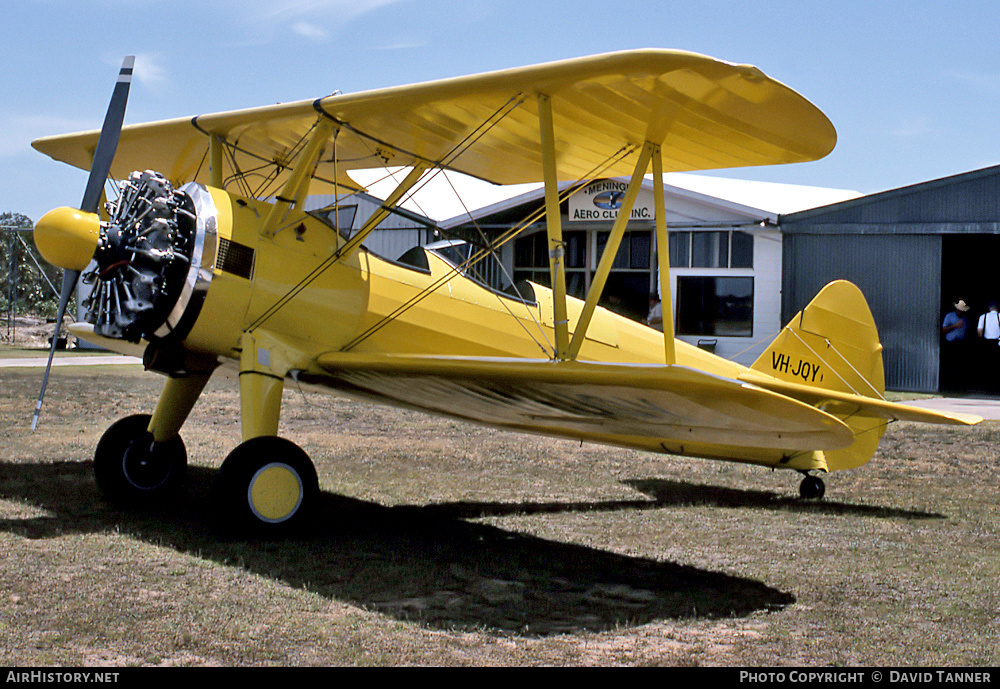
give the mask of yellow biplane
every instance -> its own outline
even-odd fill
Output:
[[[979,419],[913,408],[885,401],[881,348],[873,319],[860,291],[848,282],[830,283],[785,329],[749,369],[675,340],[668,308],[661,333],[597,306],[644,175],[650,167],[655,181],[665,172],[813,161],[831,152],[837,137],[829,120],[805,98],[756,69],[686,52],[642,49],[375,91],[122,127],[133,61],[126,58],[102,130],[40,139],[32,146],[55,159],[91,171],[81,208],[57,208],[38,220],[34,237],[46,260],[65,269],[61,314],[79,278],[92,287],[84,321],[70,327],[76,336],[112,350],[142,356],[146,368],[167,377],[153,414],[128,417],[112,425],[97,445],[94,462],[99,487],[112,501],[139,502],[170,493],[182,480],[187,457],[179,431],[213,371],[222,364],[238,367],[243,442],[224,460],[215,483],[217,501],[231,521],[261,530],[284,529],[306,518],[319,493],[315,469],[303,450],[276,435],[285,381],[504,428],[667,453],[750,463],[802,472],[802,497],[821,497],[825,488],[817,473],[856,467],[870,460],[887,423],[895,419],[961,424]],[[467,265],[430,248],[416,248],[404,262],[382,259],[362,245],[371,232],[421,181],[438,170],[456,171],[498,184],[543,182],[552,288],[531,284],[507,295],[471,279]],[[623,203],[585,300],[567,297],[559,203],[587,180],[613,176],[630,177]],[[354,233],[341,228],[337,203],[323,212],[304,211],[307,196],[358,191],[349,171],[399,165],[410,171],[380,209]],[[654,183],[659,280],[664,303],[671,304],[663,188]],[[122,180],[102,219],[97,210],[106,178]]]

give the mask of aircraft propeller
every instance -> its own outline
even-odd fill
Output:
[[[87,266],[96,249],[100,234],[100,221],[97,213],[104,184],[108,177],[120,137],[134,65],[134,56],[126,56],[123,62],[102,127],[80,209],[61,207],[47,213],[36,223],[34,234],[38,249],[49,262],[64,269],[63,279],[55,329],[40,392],[31,423],[32,430],[36,429],[53,361],[63,317],[82,270]]]

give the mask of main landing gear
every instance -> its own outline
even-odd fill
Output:
[[[819,500],[823,498],[825,494],[825,484],[821,478],[810,474],[805,474],[799,488],[800,498],[808,500]]]
[[[108,428],[99,442],[95,452],[94,463],[95,477],[100,489],[108,500],[117,504],[132,505],[148,504],[174,494],[183,483],[187,460],[185,447],[179,436],[164,442],[155,442],[148,429],[151,417],[147,415],[135,415],[123,418]]]
[[[241,424],[244,441],[229,454],[218,471],[211,493],[221,527],[249,536],[283,536],[306,525],[314,512],[320,493],[316,469],[308,456],[298,445],[277,436],[284,376],[254,369],[258,362],[271,359],[270,349],[258,356],[254,339],[248,335],[242,344],[243,358],[240,375]],[[111,502],[138,506],[174,493],[183,483],[186,454],[179,432],[209,378],[216,362],[189,354],[186,358],[155,357],[150,356],[150,367],[168,376],[153,414],[127,417],[111,426],[101,439],[95,455],[95,471],[100,489]]]
[[[282,535],[301,528],[308,523],[320,495],[316,470],[308,455],[291,441],[276,436],[262,436],[246,441],[235,448],[222,464],[213,486],[212,496],[221,524],[229,530],[244,534],[264,537]],[[155,442],[149,429],[150,415],[135,415],[121,419],[109,428],[98,443],[94,460],[95,477],[102,493],[112,503],[132,507],[144,506],[161,502],[175,496],[183,485],[187,461],[186,450],[179,435],[168,441]]]
[[[213,498],[223,522],[228,526],[240,532],[266,536],[284,533],[301,528],[308,522],[319,496],[318,478],[314,466],[306,453],[292,442],[276,436],[263,436],[248,440],[235,448],[226,459],[219,471],[213,489]]]

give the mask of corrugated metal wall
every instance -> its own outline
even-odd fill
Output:
[[[961,251],[951,238],[963,236],[997,237],[1000,233],[1000,166],[994,166],[780,217],[784,240],[782,315],[785,321],[806,305],[816,291],[831,279],[846,278],[856,283],[866,295],[883,342],[887,386],[891,389],[933,392],[938,390],[941,311],[962,285],[952,278],[946,295],[942,295],[942,280],[963,268]]]
[[[939,312],[941,300],[941,234],[907,235],[881,234],[815,234],[791,233],[784,236],[782,323],[786,322],[807,304],[824,285],[833,280],[846,279],[858,285],[868,299],[884,348],[883,354],[887,387],[896,390],[932,392],[937,390],[939,365]]]
[[[972,226],[964,229],[962,225],[995,224],[1000,220],[1000,166],[970,172],[875,194],[821,208],[801,212],[786,217],[797,223],[808,221],[813,224],[851,225],[862,226],[867,224],[880,225],[887,231],[899,231],[898,226],[912,225],[904,231],[914,231],[918,226],[936,225],[918,232],[944,232],[981,231]]]
[[[400,211],[388,215],[362,244],[368,249],[385,258],[395,260],[410,248],[428,243],[431,239],[433,231],[433,221],[408,211]],[[354,194],[341,199],[340,203],[342,207],[353,210],[345,211],[345,216],[353,218],[353,224],[344,230],[356,230],[381,207],[382,201],[367,194]],[[334,195],[318,195],[309,197],[305,207],[309,210],[331,207],[335,200]]]

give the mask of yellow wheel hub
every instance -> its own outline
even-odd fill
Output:
[[[257,517],[269,523],[279,523],[291,518],[296,512],[301,504],[304,492],[301,480],[297,472],[287,464],[279,463],[270,463],[257,471],[251,480],[248,492],[249,503],[252,510]]]

